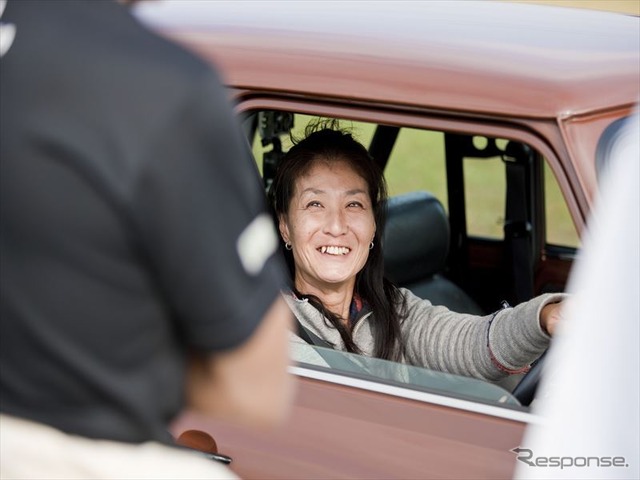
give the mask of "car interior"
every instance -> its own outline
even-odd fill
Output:
[[[394,196],[387,203],[387,222],[384,235],[385,271],[386,277],[397,285],[407,288],[422,298],[429,299],[433,304],[444,305],[457,312],[481,315],[485,313],[477,303],[462,289],[446,277],[446,262],[450,241],[449,225],[446,213],[440,201],[429,192],[422,190]]]
[[[437,136],[442,146],[440,173],[437,186],[421,185],[393,189],[393,168],[399,168],[408,157],[398,156],[400,140],[410,126],[355,123],[347,119],[339,119],[341,128],[344,123],[368,149],[373,158],[383,167],[391,191],[387,207],[387,225],[384,233],[385,275],[397,285],[410,289],[417,295],[457,312],[484,315],[498,310],[504,302],[514,305],[543,292],[563,291],[578,244],[573,238],[562,244],[552,244],[547,236],[547,225],[553,223],[546,218],[549,209],[545,201],[545,188],[558,186],[550,183],[543,156],[523,142],[452,131],[418,132]],[[278,161],[286,151],[291,135],[299,137],[310,117],[287,111],[264,110],[245,113],[243,125],[264,182],[265,190],[269,188]],[[524,405],[530,403],[536,389],[530,380],[540,374],[535,372],[524,385],[517,386],[523,376],[513,376],[499,383],[500,387],[517,393],[518,401]],[[473,224],[486,196],[496,200],[487,230]],[[409,171],[401,173],[405,180],[419,174]],[[419,173],[431,178],[431,166]],[[423,151],[424,158],[436,156]],[[358,135],[365,129],[369,134]]]

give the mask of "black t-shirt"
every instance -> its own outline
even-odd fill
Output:
[[[268,220],[257,171],[216,74],[195,57],[144,29],[123,6],[113,1],[9,1],[1,21],[15,26],[15,40],[0,60],[0,376],[2,412],[42,422],[78,435],[132,442],[151,440],[168,441],[167,425],[182,407],[186,351],[213,352],[236,347],[249,337],[276,296],[285,276],[279,260],[273,256],[276,240],[273,224]]]

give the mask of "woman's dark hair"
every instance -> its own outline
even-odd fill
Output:
[[[346,163],[367,182],[376,225],[376,231],[373,241],[374,245],[363,269],[356,275],[355,292],[372,308],[373,328],[375,340],[374,357],[399,361],[403,352],[403,347],[400,337],[399,309],[404,309],[404,302],[398,289],[384,277],[384,263],[381,238],[384,231],[387,194],[386,183],[381,169],[374,161],[364,146],[354,139],[352,135],[345,130],[341,130],[335,120],[313,122],[308,125],[303,140],[292,138],[293,145],[280,161],[269,191],[269,198],[277,220],[280,215],[286,215],[294,192],[296,181],[313,167],[316,161],[337,161]],[[345,328],[340,318],[328,310],[317,297],[298,292],[292,287],[295,294],[300,298],[307,298],[339,332],[348,352],[361,353],[352,338],[350,329]],[[283,249],[292,280],[296,277],[292,252]]]

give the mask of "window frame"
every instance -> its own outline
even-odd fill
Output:
[[[538,134],[516,119],[512,120],[428,111],[413,109],[391,108],[389,106],[356,104],[321,98],[302,98],[264,93],[259,95],[237,96],[236,112],[241,116],[252,111],[269,110],[282,110],[294,113],[320,117],[336,118],[361,122],[445,132],[454,132],[469,135],[479,135],[525,143],[535,150],[542,161],[546,161],[554,175],[563,194],[574,223],[579,223],[580,219],[575,218],[573,212],[579,211],[577,203],[571,193],[569,176],[565,170],[552,147]],[[332,372],[317,373],[321,367],[303,364],[293,367],[292,372],[299,376],[320,379],[350,386],[356,381],[372,381],[353,378],[349,375]],[[479,252],[496,241],[479,238],[475,247]],[[541,259],[548,256],[543,243],[539,255]],[[572,256],[564,252],[561,261],[572,261]],[[567,272],[565,267],[553,267],[558,272]],[[431,392],[430,395],[446,398],[442,393],[435,394]],[[393,386],[404,391],[413,391],[404,387]],[[380,381],[374,381],[374,385],[382,385]],[[491,258],[494,264],[498,260]],[[501,409],[505,407],[495,407]]]

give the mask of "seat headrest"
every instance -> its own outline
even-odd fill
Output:
[[[394,283],[401,285],[432,276],[442,270],[445,265],[449,246],[449,226],[447,216],[442,205],[438,199],[426,191],[416,191],[390,198],[387,204],[387,220],[383,240],[385,263],[385,276]]]

